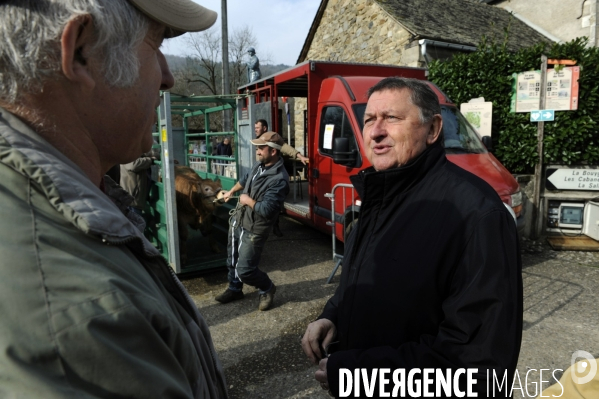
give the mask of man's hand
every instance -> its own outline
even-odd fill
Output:
[[[239,202],[243,205],[245,205],[251,207],[253,210],[254,204],[255,206],[256,201],[252,199],[249,195],[245,194],[242,194],[239,198]]]
[[[228,202],[231,198],[233,194],[232,190],[230,190],[225,192],[223,197],[221,198],[226,202]]]
[[[313,364],[319,364],[319,361],[325,357],[325,353],[323,353],[323,349],[327,347],[336,336],[336,328],[332,321],[325,319],[319,319],[309,324],[301,341],[302,349]],[[325,377],[326,375],[326,366],[325,368]]]
[[[328,358],[325,358],[319,361],[319,368],[315,373],[315,378],[319,383],[320,381],[321,388],[324,390],[329,391],[328,379],[327,372],[327,366]]]
[[[298,153],[296,157],[298,159],[305,165],[307,165],[309,161],[309,158],[302,155],[303,154]]]

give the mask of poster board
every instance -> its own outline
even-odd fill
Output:
[[[535,71],[530,71],[516,74],[515,72],[513,75],[513,81],[511,107],[511,112],[521,113],[522,112],[528,112],[539,109],[541,88],[541,74],[539,70]]]
[[[460,106],[460,111],[472,126],[476,129],[480,136],[491,136],[492,124],[492,110],[493,106],[492,102],[482,102],[478,101],[472,102],[462,103]]]
[[[570,68],[562,68],[559,72],[554,69],[548,70],[547,75],[547,81],[546,104],[545,109],[552,109],[556,111],[565,110],[578,110],[578,82],[580,70],[580,67],[572,67]]]
[[[547,86],[544,92],[546,101],[544,109],[550,109],[556,111],[578,110],[578,99],[580,67],[576,66],[574,67],[565,67],[559,70],[553,69],[547,69]],[[513,78],[511,107],[510,111],[518,113],[528,112],[540,109],[541,81],[541,72],[538,70],[512,74]]]

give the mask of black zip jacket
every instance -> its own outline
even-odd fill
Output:
[[[272,166],[264,170],[263,165],[259,162],[255,163],[250,172],[243,177],[239,182],[244,188],[243,193],[248,195],[257,202],[253,209],[245,205],[239,214],[239,220],[241,227],[255,234],[264,234],[268,232],[280,210],[289,191],[289,177],[283,165],[283,158],[279,155],[279,160]]]
[[[403,167],[377,172],[369,168],[352,177],[352,181],[362,200],[359,221],[347,240],[340,284],[334,296],[328,301],[320,318],[330,319],[337,327],[338,351],[329,357],[327,368],[328,380],[332,391],[337,397],[339,386],[339,369],[374,368],[406,369],[406,375],[412,368],[478,368],[477,384],[478,397],[486,397],[487,370],[494,370],[500,381],[507,371],[507,381],[510,386],[520,350],[523,313],[521,263],[516,226],[512,217],[492,187],[476,176],[447,161],[443,147],[436,144],[426,149],[415,161]]]

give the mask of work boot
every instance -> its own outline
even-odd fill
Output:
[[[278,237],[282,237],[283,235],[282,231],[281,231],[279,226],[278,223],[274,225],[273,226],[273,234]]]
[[[273,306],[274,302],[274,296],[276,292],[276,287],[273,282],[272,288],[267,292],[263,294],[260,294],[259,309],[260,311],[264,311],[268,310]]]
[[[224,304],[237,300],[243,299],[245,294],[241,291],[235,291],[228,289],[226,289],[223,293],[215,297],[215,300],[219,302]]]

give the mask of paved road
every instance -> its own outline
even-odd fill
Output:
[[[210,325],[216,347],[224,366],[232,399],[258,398],[329,398],[312,378],[316,367],[309,364],[300,348],[299,339],[308,323],[316,318],[328,298],[333,294],[338,278],[330,285],[325,284],[332,267],[331,238],[282,216],[281,222],[284,238],[271,237],[266,246],[262,261],[263,268],[277,285],[276,307],[268,312],[258,312],[258,293],[251,287],[244,287],[245,299],[225,305],[218,304],[213,298],[227,287],[225,271],[220,271],[183,281],[193,298]],[[514,398],[536,397],[540,378],[539,369],[567,369],[572,353],[577,350],[584,350],[599,358],[599,253],[555,252],[544,244],[524,241],[523,246],[525,305],[523,340],[518,369],[523,384],[529,390],[515,391]],[[551,373],[544,372],[543,380],[551,379]],[[556,377],[562,376],[558,370]]]

